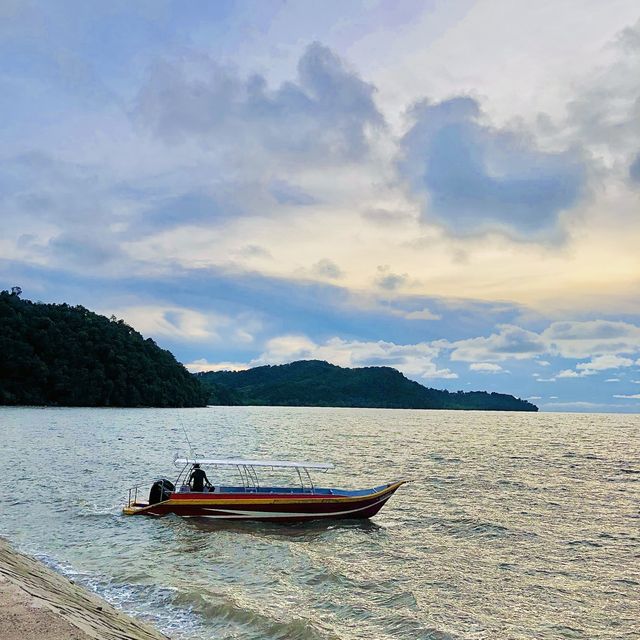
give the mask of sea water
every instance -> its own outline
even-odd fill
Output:
[[[640,416],[347,409],[217,407],[202,409],[165,410],[0,408],[0,534],[120,607],[154,624],[176,639],[316,640],[327,639],[623,639],[640,638]],[[314,476],[319,485],[361,489],[402,478],[414,481],[402,487],[371,521],[337,521],[292,525],[125,517],[120,512],[127,488],[143,481],[145,494],[154,478],[175,478],[174,452],[186,449],[185,430],[197,452],[219,456],[335,462],[337,471]]]

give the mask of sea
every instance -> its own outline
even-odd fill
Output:
[[[215,407],[191,409],[4,408],[0,408],[0,535],[123,610],[149,622],[177,640],[391,640],[640,639],[640,415],[626,415],[253,407]],[[333,462],[336,470],[314,475],[317,486],[367,488],[397,479],[410,479],[370,521],[332,521],[287,525],[122,516],[121,509],[128,488],[142,482],[144,493],[157,477],[175,478],[174,455],[189,450],[187,439],[198,453],[219,456]],[[213,483],[234,481],[213,473]],[[281,483],[295,482],[297,477],[279,476]]]

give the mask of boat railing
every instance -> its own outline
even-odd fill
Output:
[[[148,494],[149,486],[148,482],[141,482],[127,489],[127,506],[133,506],[139,503],[138,500],[140,493],[140,497],[143,501],[143,504],[146,504],[146,497]]]
[[[127,506],[130,507],[134,505],[138,502],[138,491],[141,487],[146,486],[146,483],[140,483],[128,489],[127,502]]]

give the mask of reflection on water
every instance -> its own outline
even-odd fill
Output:
[[[124,608],[157,624],[175,638],[218,639],[389,639],[637,638],[640,484],[640,416],[526,414],[235,407],[179,410],[128,410],[0,408],[3,439],[0,485],[0,533]],[[127,487],[159,477],[174,478],[173,454],[182,447],[184,425],[198,450],[219,456],[332,461],[337,472],[317,477],[318,485],[360,489],[400,478],[417,480],[402,487],[373,521],[310,522],[295,524],[123,517],[120,509]]]

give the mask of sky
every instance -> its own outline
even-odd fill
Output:
[[[640,412],[640,9],[636,1],[415,0],[97,1],[41,2],[2,0],[0,6],[0,287],[21,286],[27,299],[78,304],[122,319],[169,350],[192,371],[234,369],[317,357],[342,366],[389,365],[428,387],[496,391],[527,398],[546,411]]]

